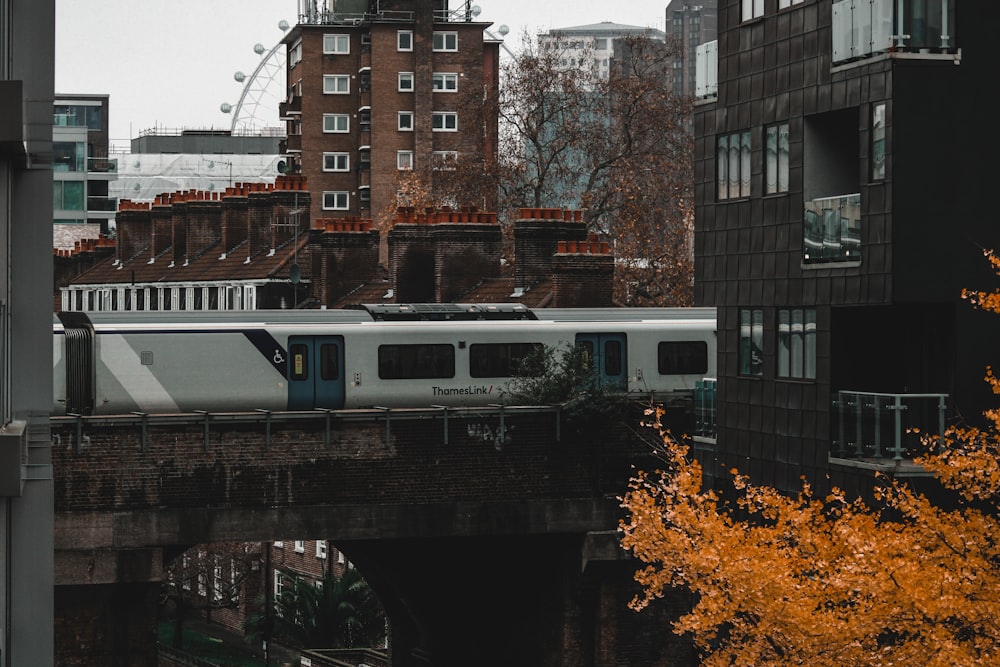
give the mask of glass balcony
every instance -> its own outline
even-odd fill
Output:
[[[104,157],[87,158],[87,172],[94,173],[115,174],[118,170],[118,166],[117,159]]]
[[[104,212],[113,212],[117,210],[118,202],[117,198],[115,197],[87,196],[87,211]]]
[[[843,62],[889,51],[901,51],[931,53],[957,53],[957,47],[955,15],[957,0],[840,0],[832,5],[832,35],[833,63]]]
[[[815,199],[805,202],[803,240],[803,258],[806,263],[816,263],[861,260],[861,195],[856,193]]]
[[[835,436],[831,452],[832,457],[848,459],[883,460],[889,458],[898,461],[911,458],[924,450],[920,434],[928,434],[943,442],[948,394],[901,394],[847,391],[838,391],[834,401],[831,427]],[[919,435],[912,430],[919,429]]]
[[[716,424],[716,391],[717,381],[713,378],[707,378],[696,382],[694,397],[694,413],[695,419],[694,436],[716,439],[717,435]]]

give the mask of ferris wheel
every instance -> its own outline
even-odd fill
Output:
[[[261,42],[254,45],[253,50],[262,59],[250,75],[238,70],[234,75],[234,80],[244,85],[238,101],[235,105],[225,102],[220,105],[220,112],[233,115],[230,130],[234,135],[251,132],[259,132],[264,128],[278,126],[278,105],[285,100],[285,50],[284,45],[280,39],[269,51]],[[290,27],[287,21],[283,20],[277,25],[284,34]]]

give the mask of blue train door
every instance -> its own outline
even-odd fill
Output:
[[[343,336],[293,336],[289,338],[288,386],[288,410],[307,410],[315,408],[324,408],[337,409],[343,408],[345,396],[344,361]]]
[[[595,375],[601,385],[615,386],[627,390],[627,356],[626,335],[622,333],[584,333],[576,335],[576,346],[584,349],[591,360]]]

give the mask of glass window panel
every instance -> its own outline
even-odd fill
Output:
[[[729,164],[728,168],[729,184],[729,198],[739,198],[740,162],[740,149],[739,134],[730,135],[729,148]]]
[[[740,178],[740,197],[750,197],[751,153],[751,135],[749,131],[746,131],[741,134],[741,139],[740,143],[741,147]]]
[[[795,309],[791,311],[791,361],[790,376],[796,378],[802,378],[804,373],[803,364],[804,355],[803,342],[803,311],[800,309]]]
[[[788,192],[789,188],[789,125],[786,123],[778,126],[778,192]]]
[[[778,150],[778,128],[775,126],[771,126],[766,129],[765,148],[765,193],[770,194],[778,192],[778,158],[777,154]]]
[[[790,372],[791,364],[791,330],[790,315],[789,311],[785,309],[778,310],[778,318],[777,337],[778,343],[777,366],[777,375],[780,377],[788,377]]]
[[[339,378],[339,346],[334,344],[322,344],[320,350],[320,375],[322,380],[335,380]]]
[[[616,340],[605,341],[604,350],[604,374],[611,377],[621,375],[622,371],[622,353],[621,342]]]
[[[718,136],[716,163],[717,161],[717,199],[723,200],[728,198],[728,136]]]

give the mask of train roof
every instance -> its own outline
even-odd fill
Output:
[[[556,322],[626,322],[651,321],[715,320],[716,308],[552,308],[530,309],[521,304],[509,304],[370,304],[348,309],[303,310],[201,311],[79,312],[67,311],[56,314],[54,323],[72,327],[92,325],[96,326],[173,324],[209,324],[243,326],[250,324],[275,324],[280,325],[366,323],[381,321],[417,322],[542,320]]]

